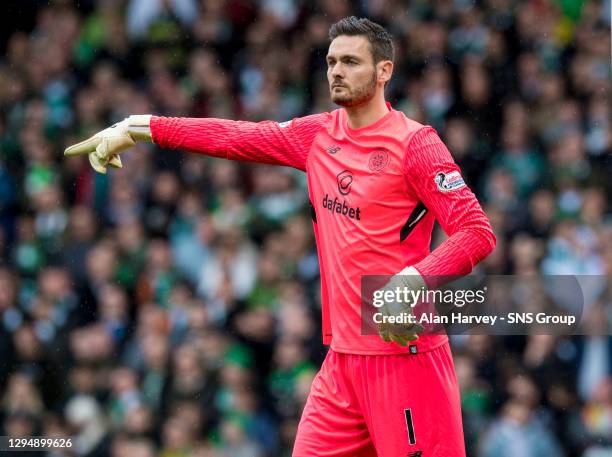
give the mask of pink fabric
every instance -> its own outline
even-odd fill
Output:
[[[324,113],[295,119],[285,125],[270,121],[258,123],[209,118],[172,118],[152,116],[151,123],[152,140],[161,147],[171,149],[181,149],[210,156],[250,162],[290,166],[305,171],[305,162],[314,136],[330,115]]]
[[[297,119],[281,124],[270,121],[255,123],[229,120],[153,117],[151,123],[153,140],[162,147],[180,149],[235,160],[290,166],[307,172],[310,198],[314,216],[313,221],[321,271],[321,294],[324,343],[337,352],[357,354],[405,354],[409,349],[382,340],[367,320],[362,321],[361,280],[363,275],[392,275],[413,264],[433,286],[431,275],[465,275],[494,248],[495,239],[489,223],[473,193],[465,185],[442,191],[435,180],[440,172],[460,179],[457,166],[433,128],[421,125],[389,106],[389,113],[375,123],[362,129],[351,129],[348,125],[346,111],[342,109]],[[446,335],[423,335],[416,343],[419,352],[433,350],[448,341]],[[431,254],[429,247],[435,218],[450,237]],[[401,238],[409,217],[420,205],[427,209]]]
[[[470,273],[475,265],[485,258],[494,248],[496,240],[488,220],[474,195],[467,186],[446,192],[440,191],[435,181],[436,174],[440,172],[449,173],[460,172],[459,168],[454,162],[450,153],[433,128],[427,127],[418,131],[411,140],[406,158],[406,176],[414,193],[434,215],[442,228],[450,237],[435,250],[415,266],[420,273],[430,279],[430,286],[434,286],[431,276],[454,275],[462,276]]]
[[[368,356],[338,353],[330,350],[319,372],[315,378],[299,425],[292,457],[393,457],[419,455],[441,457],[465,457],[459,392],[449,345],[445,344],[432,351],[411,355]],[[412,430],[410,434],[406,411],[411,420]]]

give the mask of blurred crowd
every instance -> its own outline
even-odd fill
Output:
[[[300,414],[312,380],[326,352],[321,342],[318,264],[307,205],[305,176],[294,170],[224,161],[143,144],[123,156],[124,169],[95,175],[85,158],[63,159],[63,148],[133,113],[278,121],[331,109],[325,71],[328,25],[347,15],[366,16],[386,26],[396,38],[395,72],[386,94],[394,107],[417,121],[436,127],[491,219],[498,241],[496,251],[477,269],[485,274],[577,274],[599,279],[597,289],[585,298],[583,336],[452,336],[469,457],[612,456],[612,229],[612,92],[609,0],[413,0],[82,0],[6,1],[0,76],[0,436],[74,436],[72,455],[131,457],[289,457]],[[437,229],[434,245],[445,236]]]

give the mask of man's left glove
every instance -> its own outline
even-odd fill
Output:
[[[94,170],[100,173],[106,173],[107,167],[121,168],[122,166],[119,153],[134,146],[137,141],[152,141],[150,126],[151,115],[132,115],[122,121],[97,133],[91,137],[77,144],[67,147],[64,153],[65,156],[72,156],[88,154],[90,163]]]
[[[379,309],[385,319],[391,316],[400,316],[404,314],[412,315],[415,321],[414,323],[393,323],[383,322],[378,324],[379,334],[384,341],[389,342],[393,342],[405,346],[410,342],[418,339],[418,333],[424,330],[423,326],[418,323],[414,317],[413,308],[415,304],[410,299],[406,301],[402,300],[394,300],[390,302],[385,302]],[[392,291],[395,295],[399,288],[400,294],[402,298],[404,290],[409,291],[426,291],[427,287],[422,277],[414,267],[407,267],[398,274],[393,276],[379,291],[383,291],[383,296],[385,291]]]

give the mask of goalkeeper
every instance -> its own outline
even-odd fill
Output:
[[[119,154],[139,141],[152,141],[163,148],[180,149],[220,158],[294,167],[306,172],[321,274],[323,342],[331,347],[313,384],[300,422],[292,456],[296,457],[407,457],[465,457],[458,387],[447,335],[419,334],[419,325],[382,324],[374,334],[361,333],[361,276],[373,274],[393,276],[387,288],[398,284],[412,288],[436,287],[434,276],[464,275],[493,250],[496,241],[489,223],[473,193],[469,190],[450,154],[433,128],[411,120],[385,102],[384,89],[393,72],[393,41],[387,30],[368,20],[351,17],[340,20],[330,28],[330,44],[326,60],[331,99],[342,108],[280,123],[269,121],[257,123],[204,118],[170,118],[146,115],[133,116],[66,150],[66,156],[87,154],[94,170],[104,173],[110,167],[122,167]],[[429,248],[435,219],[450,237],[431,253]]]

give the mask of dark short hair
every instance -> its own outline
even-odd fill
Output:
[[[329,37],[331,41],[342,35],[353,36],[365,36],[368,40],[371,46],[374,64],[384,60],[394,61],[394,47],[391,34],[382,26],[365,18],[358,18],[354,16],[350,16],[342,19],[332,25],[329,30]]]

